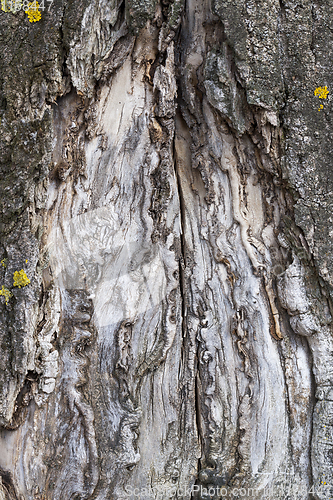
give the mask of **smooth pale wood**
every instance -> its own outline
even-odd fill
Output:
[[[306,498],[314,482],[319,500],[326,494],[317,487],[332,480],[331,454],[332,450],[332,338],[330,309],[311,262],[299,257],[291,241],[305,241],[301,234],[283,231],[285,217],[291,217],[290,196],[282,180],[279,119],[275,110],[245,104],[231,56],[214,27],[217,21],[208,2],[188,1],[177,36],[151,22],[135,37],[124,25],[115,27],[119,5],[101,2],[99,14],[88,7],[82,22],[81,38],[73,41],[68,54],[68,67],[74,87],[52,106],[53,149],[52,168],[47,182],[38,187],[46,200],[37,218],[37,208],[29,223],[43,226],[38,258],[45,263],[40,278],[41,300],[20,305],[22,325],[26,325],[26,360],[22,361],[21,378],[9,377],[2,402],[0,441],[0,500],[6,500],[168,498],[177,489],[177,499],[205,498],[201,488],[211,489],[217,499],[238,489],[238,497],[264,499],[269,491],[277,499],[284,498],[291,487],[295,498]],[[229,110],[221,87],[203,69],[213,42],[221,42],[220,79],[227,78],[233,105]],[[24,384],[28,384],[26,404],[17,398]],[[100,54],[93,73],[90,66],[91,54]],[[107,29],[101,23],[106,11],[111,22]],[[20,420],[12,420],[21,403]]]

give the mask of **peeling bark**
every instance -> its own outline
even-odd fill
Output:
[[[332,247],[331,239],[332,177],[329,166],[330,98],[320,112],[313,89],[324,84],[332,89],[331,5],[269,1],[263,3],[213,0],[61,2],[57,1],[31,26],[23,12],[0,12],[2,46],[0,112],[1,215],[1,283],[13,296],[0,298],[0,500],[123,500],[129,498],[223,499],[228,498],[325,499],[333,493],[332,439],[333,427]],[[13,272],[23,269],[31,283],[20,288],[13,286]]]

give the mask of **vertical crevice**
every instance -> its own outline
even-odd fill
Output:
[[[316,392],[317,386],[315,378],[314,369],[314,363],[313,354],[307,339],[305,339],[307,344],[308,354],[308,358],[310,361],[310,373],[312,385],[312,392],[311,397],[312,409],[311,420],[309,440],[310,445],[308,450],[309,454],[309,482],[312,488],[314,482],[313,472],[312,459],[312,451],[313,429],[313,415],[317,399],[316,398]],[[310,495],[310,498],[314,498],[313,495]]]
[[[198,461],[198,471],[200,471],[201,465],[201,461],[203,457],[204,453],[204,434],[202,422],[201,409],[201,381],[199,368],[198,364],[199,360],[199,342],[197,342],[196,365],[195,370],[196,368],[195,383],[195,408],[196,422],[198,434],[198,438],[200,443],[201,451],[201,456]]]
[[[180,248],[181,254],[179,260],[179,272],[180,292],[182,300],[182,328],[183,338],[185,338],[187,329],[186,321],[187,315],[186,288],[186,275],[185,271],[186,267],[186,249],[185,234],[184,234],[186,222],[186,211],[184,199],[182,189],[180,176],[177,167],[177,156],[175,144],[177,131],[177,129],[175,126],[175,132],[173,140],[173,158],[174,170],[177,188],[179,202],[180,212]]]
[[[192,347],[194,351],[194,360],[191,368],[193,375],[194,404],[193,405],[195,416],[198,443],[200,448],[200,454],[197,465],[197,478],[201,469],[201,462],[204,455],[204,434],[201,407],[201,381],[199,369],[199,343],[197,338],[191,338],[188,329],[188,308],[189,306],[187,298],[188,289],[187,282],[187,249],[185,232],[186,230],[186,206],[185,197],[183,191],[181,175],[179,171],[176,144],[178,129],[176,125],[173,143],[173,148],[174,170],[179,202],[181,235],[180,240],[179,275],[179,284],[182,303],[182,333],[183,337],[182,348],[182,360],[187,359],[188,350]],[[182,120],[181,114],[178,114],[175,119]],[[192,490],[191,498],[194,498]],[[195,346],[191,344],[195,342]]]

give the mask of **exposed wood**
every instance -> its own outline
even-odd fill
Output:
[[[331,229],[332,179],[329,144],[332,137],[330,99],[319,101],[313,90],[325,85],[332,91],[331,5],[269,1],[255,2],[194,0],[55,2],[37,23],[29,23],[24,12],[0,12],[2,46],[0,112],[1,209],[0,284],[13,295],[0,296],[0,500],[123,500],[127,498],[196,500],[229,498],[324,499],[333,495],[333,370],[332,301],[333,269]],[[20,288],[13,285],[13,273],[22,270],[31,282]]]

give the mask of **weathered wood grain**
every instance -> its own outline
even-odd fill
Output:
[[[331,10],[306,2],[302,11],[290,3],[192,0],[127,2],[98,0],[88,3],[58,3],[33,26],[26,25],[23,14],[1,13],[0,20],[6,52],[1,65],[1,259],[8,259],[0,269],[1,283],[13,293],[7,304],[1,296],[0,419],[0,500],[83,500],[247,498],[325,499],[333,492],[332,439],[333,367],[330,208],[332,204],[329,148],[317,129],[330,136],[330,102],[320,115],[313,92],[319,84],[332,85],[328,64],[323,55],[320,34]],[[19,289],[12,284],[13,272],[22,269],[27,273],[31,283]],[[33,38],[49,39],[48,48],[30,49]],[[21,50],[12,35],[20,36],[25,58],[14,66]],[[329,59],[333,57],[332,34],[326,30]]]

